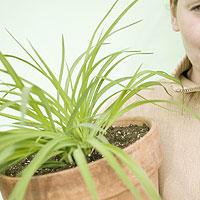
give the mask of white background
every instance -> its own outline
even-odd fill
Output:
[[[67,58],[69,65],[80,54],[84,51],[87,46],[90,37],[97,24],[107,11],[114,1],[110,0],[45,0],[0,0],[0,50],[4,53],[9,53],[16,54],[20,56],[24,56],[24,54],[5,30],[6,28],[21,42],[29,49],[27,39],[31,41],[36,48],[45,59],[55,73],[57,73],[59,68],[61,52],[61,35],[64,35],[66,43]],[[118,28],[140,19],[144,20],[138,24],[115,35],[107,42],[112,42],[108,47],[109,51],[122,49],[128,47],[133,50],[141,50],[144,52],[153,52],[153,55],[138,56],[137,58],[131,59],[127,62],[116,72],[115,76],[121,76],[132,73],[139,65],[143,63],[144,68],[156,69],[163,70],[167,72],[171,72],[183,56],[184,52],[179,33],[173,32],[171,28],[168,2],[161,0],[139,0],[135,7],[131,9],[118,26]],[[32,76],[31,72],[24,69],[24,67],[16,64],[17,70],[24,75],[33,79],[48,89],[48,84],[37,78]],[[132,1],[128,0],[121,0],[113,12],[113,14],[109,19],[108,24],[126,6]],[[0,73],[0,80],[4,78]],[[0,118],[1,123],[4,120]]]

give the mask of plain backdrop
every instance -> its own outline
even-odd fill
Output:
[[[86,48],[90,38],[95,28],[106,12],[114,2],[114,0],[38,0],[0,0],[0,5],[1,9],[0,16],[0,52],[15,54],[26,58],[24,53],[9,35],[6,30],[7,28],[27,49],[31,49],[27,41],[29,40],[41,54],[55,73],[58,73],[61,59],[61,36],[63,33],[66,44],[66,58],[69,65],[74,61],[76,57],[82,53]],[[181,39],[179,34],[172,31],[170,20],[169,6],[167,0],[139,0],[139,2],[134,6],[117,26],[119,28],[135,21],[142,20],[141,22],[114,35],[108,41],[110,44],[106,46],[101,53],[100,56],[112,51],[122,49],[127,47],[131,50],[140,50],[143,52],[150,52],[154,54],[138,56],[130,59],[121,66],[113,75],[117,77],[132,74],[137,67],[141,64],[146,68],[164,70],[170,74],[184,55],[184,52]],[[48,90],[49,87],[48,83],[39,78],[23,66],[16,63],[16,71],[36,82]],[[121,0],[113,11],[110,17],[103,27],[108,26],[112,21],[132,0]],[[8,121],[0,118],[0,125]],[[5,79],[0,73],[0,81]]]

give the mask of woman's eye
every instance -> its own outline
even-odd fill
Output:
[[[191,9],[194,11],[200,11],[200,5],[196,5],[198,6],[195,6]]]

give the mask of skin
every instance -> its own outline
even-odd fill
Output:
[[[172,23],[173,30],[181,33],[182,38],[186,53],[189,59],[192,64],[192,67],[188,73],[188,78],[197,84],[200,84],[200,0],[178,0],[177,4],[175,4],[174,0],[170,0],[171,15]]]

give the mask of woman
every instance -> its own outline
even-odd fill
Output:
[[[200,121],[194,118],[191,113],[186,112],[182,112],[176,108],[176,111],[174,112],[175,107],[171,105],[162,105],[170,111],[148,104],[133,110],[131,114],[136,115],[148,116],[154,119],[158,124],[161,135],[161,146],[163,153],[163,161],[159,173],[159,187],[161,196],[165,200],[200,200]],[[166,99],[178,101],[184,96],[185,102],[189,107],[193,108],[196,112],[200,113],[200,0],[170,0],[170,4],[172,21],[172,26],[175,31],[180,31],[183,41],[186,53],[186,56],[175,71],[175,76],[182,81],[183,87],[166,81],[161,81],[165,86],[171,95],[170,97],[161,87],[157,87],[150,91],[146,91],[141,94],[148,99]],[[126,114],[130,116],[130,112]]]

